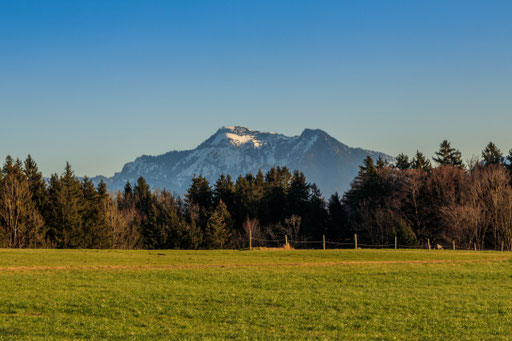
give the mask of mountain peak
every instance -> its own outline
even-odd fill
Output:
[[[302,137],[311,137],[316,136],[318,137],[323,136],[327,136],[331,137],[326,132],[320,129],[304,129],[302,133],[301,134]]]
[[[199,146],[200,148],[215,147],[231,147],[229,146],[258,149],[276,140],[287,139],[289,137],[271,132],[263,132],[251,129],[241,126],[225,126],[221,128],[213,135]]]
[[[220,174],[230,174],[233,178],[250,173],[256,174],[260,169],[265,172],[274,166],[284,166],[302,171],[310,181],[317,184],[325,193],[342,192],[348,188],[361,163],[368,154],[377,159],[380,156],[392,160],[388,155],[346,146],[320,129],[306,129],[298,136],[291,137],[276,133],[256,131],[242,126],[224,126],[193,150],[179,151],[172,151],[159,156],[140,157],[124,166],[121,172],[106,180],[111,189],[122,189],[128,180],[134,184],[139,176],[144,176],[149,184],[155,188],[164,188],[179,193],[185,192],[194,174],[201,174],[214,184]]]
[[[242,126],[224,126],[218,131],[226,131],[233,132],[233,133],[241,135],[249,134],[254,131],[250,129]]]
[[[263,143],[258,137],[262,133],[240,126],[225,126],[220,128],[217,132],[199,146],[200,148],[211,147],[233,146],[237,147],[246,146],[250,147],[257,148],[261,147]]]

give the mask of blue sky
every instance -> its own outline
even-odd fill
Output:
[[[192,149],[223,125],[242,125],[254,129],[297,135],[305,128],[321,128],[345,144],[381,151],[394,155],[400,152],[412,154],[418,149],[431,156],[443,138],[447,138],[462,151],[465,159],[478,154],[491,139],[505,152],[512,148],[512,1],[299,1],[72,1],[2,1],[0,7],[0,158],[10,155],[23,158],[31,152],[45,175],[61,171],[68,160],[78,175],[111,175],[140,154],[159,154],[175,149]]]

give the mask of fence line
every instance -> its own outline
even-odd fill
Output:
[[[261,244],[270,244],[273,246],[298,246],[304,248],[305,245],[320,246],[325,250],[326,246],[330,246],[330,249],[343,248],[349,248],[360,249],[365,248],[372,249],[424,249],[429,250],[434,249],[453,250],[476,251],[500,251],[492,249],[480,250],[477,246],[475,242],[473,247],[465,247],[456,245],[455,241],[452,241],[452,245],[442,245],[438,243],[432,245],[429,239],[426,245],[407,245],[399,244],[396,236],[394,243],[386,244],[370,244],[358,243],[358,236],[354,234],[354,239],[349,242],[328,241],[323,235],[321,241],[313,240],[290,240],[286,234],[283,239],[265,239],[253,238],[251,233],[249,233],[249,248],[257,247],[261,247]],[[510,251],[511,250],[505,250],[503,244],[501,246],[501,251]]]

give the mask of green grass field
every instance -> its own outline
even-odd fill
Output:
[[[238,251],[140,251],[58,250],[4,250],[0,251],[0,339],[225,339],[458,339],[512,339],[512,254],[496,252],[373,250],[286,251],[282,250]]]

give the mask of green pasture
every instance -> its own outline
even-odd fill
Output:
[[[406,250],[325,250],[179,251],[57,250],[16,250],[0,249],[0,339],[40,340],[55,339],[314,339],[370,339],[507,340],[512,336],[512,253],[493,252]]]

